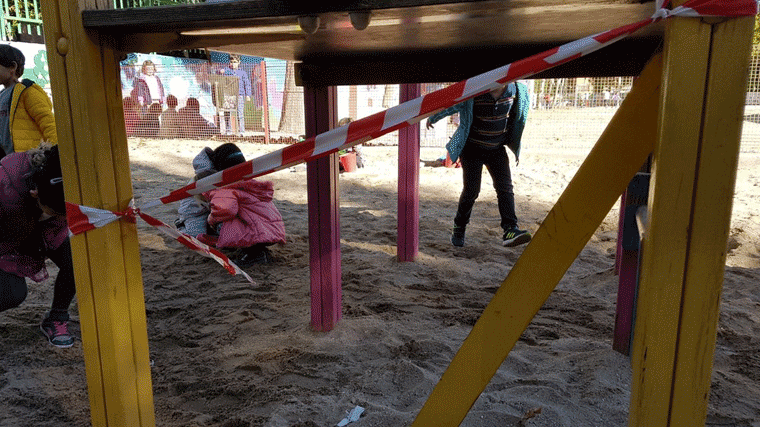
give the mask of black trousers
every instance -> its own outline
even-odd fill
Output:
[[[49,251],[45,254],[60,268],[54,284],[54,296],[48,320],[57,321],[69,321],[68,309],[75,295],[75,286],[70,242],[67,238],[60,247],[53,251]],[[26,299],[28,290],[25,278],[11,273],[0,271],[0,312],[17,307]]]
[[[455,225],[462,227],[466,226],[469,222],[473,207],[481,188],[483,166],[485,165],[491,175],[496,193],[501,220],[500,226],[506,231],[517,227],[517,220],[512,182],[508,156],[503,146],[496,149],[489,150],[483,149],[473,144],[466,143],[460,156],[463,174],[463,189],[460,197],[457,211],[454,221]]]

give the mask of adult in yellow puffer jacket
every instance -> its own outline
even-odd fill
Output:
[[[16,48],[9,45],[0,45],[0,82],[5,88],[0,94],[0,146],[3,150],[3,155],[13,152],[19,152],[38,147],[42,140],[57,144],[57,136],[51,101],[47,94],[40,86],[28,79],[18,80],[23,73],[25,60],[23,53]]]

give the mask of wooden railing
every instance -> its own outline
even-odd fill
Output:
[[[0,0],[0,41],[18,41],[43,43],[43,28],[40,7],[40,0]],[[203,0],[113,0],[113,8],[120,9],[161,6],[177,4],[199,3]]]
[[[42,28],[42,21],[40,13],[39,0],[0,0],[2,7],[0,18],[0,36],[3,41],[15,40],[18,41],[30,41],[41,42],[43,37]]]

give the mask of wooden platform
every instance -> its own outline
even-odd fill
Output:
[[[654,12],[654,1],[570,1],[549,0],[448,2],[427,0],[405,1],[376,0],[364,1],[295,2],[239,0],[233,2],[209,3],[120,10],[85,10],[82,15],[84,28],[110,37],[110,46],[125,52],[156,52],[192,48],[207,48],[249,55],[300,61],[298,77],[303,85],[330,85],[437,82],[458,81],[583,37],[649,18]],[[536,78],[555,77],[638,76],[644,64],[661,42],[664,25],[656,24],[610,47],[551,70],[538,74]],[[354,11],[372,11],[368,28],[360,31],[352,26],[348,14]],[[298,16],[318,16],[321,24],[314,34],[305,34],[298,25]]]

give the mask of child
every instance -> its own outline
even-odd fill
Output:
[[[159,132],[160,122],[159,118],[161,114],[161,106],[157,103],[152,103],[147,109],[138,125],[137,134],[138,136],[149,137],[153,137],[157,136]]]
[[[166,138],[175,138],[179,136],[180,130],[182,123],[179,116],[179,112],[177,111],[178,101],[174,95],[168,95],[166,100],[167,104],[167,109],[162,112],[160,116],[160,131],[159,136]]]
[[[0,83],[5,87],[0,94],[0,137],[0,158],[7,154],[25,151],[38,147],[42,140],[57,144],[57,136],[51,100],[42,88],[31,80],[25,79],[19,82],[19,78],[23,75],[25,60],[23,53],[19,49],[3,43],[0,47]]]
[[[140,115],[138,111],[138,106],[132,97],[127,96],[123,100],[123,107],[125,122],[126,136],[133,136],[136,134],[139,121],[140,121]]]
[[[427,128],[431,129],[438,120],[456,113],[460,115],[460,124],[446,147],[452,161],[461,160],[463,175],[463,187],[460,197],[451,238],[452,246],[464,247],[466,226],[469,222],[474,204],[480,192],[484,164],[492,178],[501,220],[501,227],[503,231],[502,246],[512,247],[528,243],[531,239],[530,231],[519,229],[516,211],[511,174],[506,148],[511,150],[519,162],[520,145],[529,106],[527,87],[521,83],[510,83],[465,101],[433,115],[427,119]]]
[[[38,282],[47,279],[46,258],[52,260],[59,269],[54,285],[52,307],[39,327],[52,345],[62,348],[72,347],[74,340],[68,329],[69,314],[68,309],[75,295],[74,273],[66,219],[62,176],[59,159],[58,147],[43,142],[38,149],[9,154],[0,161],[0,213],[0,295],[0,312],[19,306],[27,296],[26,277]]]
[[[160,78],[156,74],[156,68],[154,63],[150,60],[145,60],[142,65],[140,75],[134,82],[133,96],[139,104],[141,108],[146,109],[154,103],[158,103],[159,105],[163,105],[165,100],[164,92],[164,88]]]
[[[356,154],[356,164],[357,168],[363,168],[365,163],[361,147],[361,144],[354,145],[350,150]],[[338,125],[340,127],[350,124],[354,120],[350,117],[346,117],[339,120]],[[343,171],[343,164],[339,164],[341,171]]]
[[[271,181],[261,181],[250,179],[231,184],[225,187],[208,191],[204,194],[210,202],[210,212],[207,222],[213,227],[219,225],[219,235],[214,244],[219,248],[240,248],[240,254],[233,261],[241,267],[245,267],[255,263],[267,263],[272,259],[267,246],[277,243],[285,243],[284,223],[281,215],[273,202],[273,185]],[[222,170],[244,162],[245,158],[236,144],[228,143],[218,147],[211,156],[215,169]]]
[[[189,138],[200,138],[218,134],[219,132],[217,128],[203,117],[200,112],[200,104],[197,98],[191,97],[186,100],[186,105],[178,111],[180,119],[183,125],[180,131],[180,137]]]
[[[245,101],[251,101],[252,91],[251,82],[247,72],[239,68],[241,61],[240,55],[231,54],[229,58],[229,66],[221,70],[222,74],[234,76],[238,78],[237,111],[237,134],[241,136],[245,133]],[[225,112],[225,119],[227,134],[231,134],[230,114]]]
[[[179,218],[175,223],[178,230],[193,237],[199,237],[199,235],[212,234],[207,226],[207,219],[210,212],[209,203],[205,196],[201,195],[196,196],[183,199],[179,202],[178,213]],[[192,161],[195,173],[195,176],[191,183],[216,172],[211,159],[214,151],[206,146]]]

